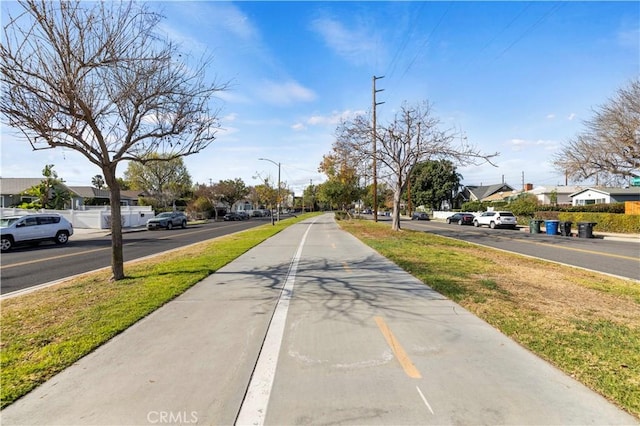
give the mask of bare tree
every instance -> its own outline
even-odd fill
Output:
[[[576,181],[595,179],[596,183],[610,185],[626,183],[630,177],[640,174],[640,78],[631,82],[628,87],[620,89],[615,96],[605,104],[595,109],[593,117],[584,122],[586,129],[564,144],[561,149],[554,157],[553,162],[557,169]]]
[[[22,9],[18,14],[5,16],[4,37],[1,47],[2,97],[0,101],[0,111],[10,126],[20,131],[35,150],[61,147],[78,151],[101,170],[111,194],[112,265],[113,279],[118,280],[124,278],[120,189],[116,176],[116,168],[123,161],[143,161],[152,153],[158,153],[167,160],[199,152],[213,142],[218,127],[217,110],[212,110],[210,105],[216,93],[226,86],[205,82],[205,71],[212,60],[205,58],[191,62],[187,55],[181,55],[177,47],[154,32],[161,19],[160,15],[151,11],[147,3],[123,2],[82,2],[78,0],[56,2],[45,0],[22,0],[17,3]]]
[[[415,106],[403,105],[393,119],[388,125],[377,125],[376,134],[376,159],[379,165],[380,179],[387,182],[393,190],[392,230],[400,230],[400,206],[401,196],[406,187],[411,170],[419,162],[434,159],[447,159],[457,164],[478,164],[491,161],[498,153],[484,154],[470,144],[456,132],[439,130],[439,120],[432,115],[430,104],[425,102]],[[338,127],[336,145],[345,145],[339,149],[352,153],[362,161],[373,158],[372,125],[369,118],[361,115],[350,121],[344,122]]]

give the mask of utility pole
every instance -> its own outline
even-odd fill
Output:
[[[372,90],[372,95],[373,101],[372,106],[373,122],[372,131],[373,153],[373,210],[374,222],[378,221],[377,214],[378,203],[377,196],[377,162],[376,141],[377,137],[376,120],[376,109],[377,105],[383,104],[385,102],[376,103],[376,93],[385,90],[383,89],[376,90],[376,80],[384,78],[384,76],[376,77],[375,74],[372,78],[373,87]]]
[[[412,217],[412,213],[411,190],[411,174],[413,167],[411,167],[407,173],[407,193],[408,209],[408,213],[409,217]],[[417,145],[420,146],[420,129],[421,124],[419,121],[417,124],[418,131],[417,129]],[[410,140],[409,142],[409,146],[410,146]],[[410,152],[410,148],[409,147],[409,152]]]

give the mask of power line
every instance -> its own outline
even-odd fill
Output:
[[[401,81],[407,73],[411,68],[416,61],[422,50],[426,47],[427,43],[431,40],[436,31],[440,26],[444,20],[444,19],[450,10],[454,2],[450,2],[447,8],[438,21],[428,36],[418,50],[416,54],[412,60],[406,68],[400,78]]]
[[[528,28],[515,40],[494,58],[493,61],[495,61],[500,58],[514,46],[530,33],[541,24],[550,16],[562,7],[565,3],[558,2],[533,24]]]

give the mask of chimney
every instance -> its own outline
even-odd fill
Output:
[[[531,183],[526,183],[525,186],[525,191],[531,191],[533,188],[533,184]]]

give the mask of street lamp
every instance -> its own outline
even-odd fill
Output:
[[[280,178],[281,164],[269,159],[265,158],[259,158],[259,160],[267,161],[272,163],[278,167],[278,174],[277,201],[276,205],[277,209],[276,215],[277,213],[277,219],[279,222],[280,215],[279,217],[280,211]]]

